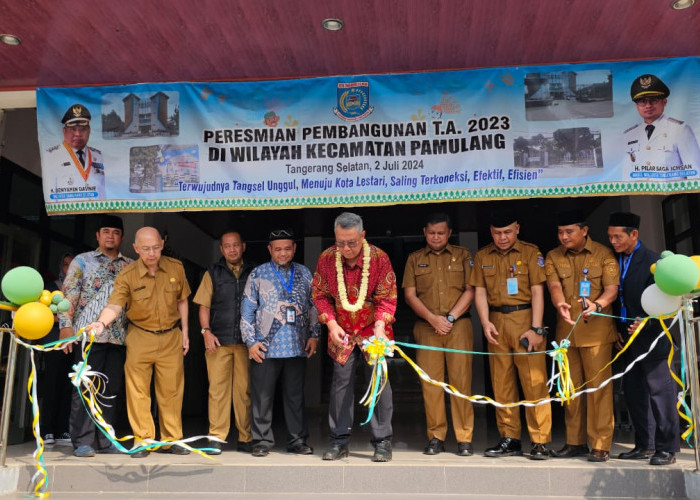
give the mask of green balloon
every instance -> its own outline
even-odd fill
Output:
[[[58,312],[58,308],[57,305],[52,303],[52,304],[49,305],[49,308],[53,314],[56,314]]]
[[[59,312],[67,312],[70,308],[70,303],[67,299],[63,299],[58,303],[57,308]]]
[[[688,256],[677,254],[672,254],[662,258],[657,262],[654,274],[654,278],[657,285],[660,290],[670,295],[679,296],[688,293],[694,289],[700,277],[700,270],[693,260]]]
[[[39,272],[30,267],[25,266],[21,266],[10,270],[3,277],[0,286],[5,297],[13,303],[19,305],[38,300],[43,290],[44,282]]]

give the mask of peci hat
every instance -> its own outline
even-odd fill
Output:
[[[557,226],[566,226],[576,224],[584,223],[586,222],[582,212],[580,209],[574,209],[572,210],[567,210],[561,211],[557,213]]]
[[[665,98],[670,95],[670,89],[656,76],[652,74],[644,74],[635,79],[632,84],[630,89],[631,99],[635,101],[641,98],[659,96]]]
[[[269,243],[277,240],[294,240],[294,234],[292,228],[283,228],[281,229],[274,230],[269,233]]]
[[[66,127],[70,127],[80,125],[88,125],[91,119],[91,115],[88,109],[84,105],[76,103],[69,107],[63,116],[61,121]]]
[[[500,228],[505,227],[518,222],[518,219],[513,211],[509,209],[493,210],[490,215],[490,225],[495,228]]]
[[[639,229],[641,219],[639,215],[629,212],[616,212],[610,214],[608,226],[619,227],[624,227],[636,229]]]
[[[100,220],[99,227],[98,225],[98,230],[102,228],[113,228],[120,229],[123,233],[123,222],[121,217],[112,215],[103,215]]]

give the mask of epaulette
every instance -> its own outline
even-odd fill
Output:
[[[58,149],[61,145],[56,145],[52,147],[47,150],[47,152],[52,152]]]
[[[625,134],[631,131],[639,126],[639,124],[636,124],[629,128],[624,131],[623,134]]]
[[[101,151],[100,150],[90,146],[88,146],[88,149],[99,154],[101,154]]]
[[[676,118],[668,117],[668,121],[672,123],[680,125],[684,123],[683,121],[675,119]]]

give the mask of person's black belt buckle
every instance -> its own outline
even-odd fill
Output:
[[[507,314],[521,310],[530,309],[532,304],[520,304],[522,305],[508,306],[498,306],[500,307],[492,306],[489,307],[490,311],[495,312],[499,312],[503,314]]]

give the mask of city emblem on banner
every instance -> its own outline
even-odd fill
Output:
[[[336,115],[343,120],[348,121],[356,121],[364,118],[373,112],[373,108],[369,104],[369,82],[354,82],[350,83],[337,83],[337,98],[338,106],[332,110]]]

